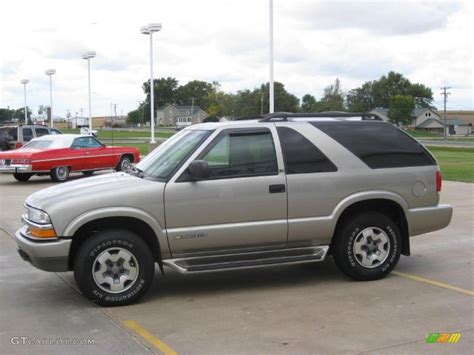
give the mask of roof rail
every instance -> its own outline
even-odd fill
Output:
[[[267,116],[256,115],[254,116],[245,116],[233,118],[232,121],[238,121],[251,120],[262,119],[266,117]]]
[[[261,122],[284,121],[288,121],[288,118],[305,118],[303,117],[312,118],[319,118],[317,117],[326,118],[340,118],[361,117],[361,120],[369,120],[384,121],[377,113],[354,112],[328,111],[327,112],[305,113],[297,113],[279,112],[265,115],[260,121]]]

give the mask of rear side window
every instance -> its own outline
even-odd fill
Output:
[[[311,124],[318,128],[335,140],[359,158],[372,169],[406,167],[436,165],[436,161],[431,156],[422,145],[396,127],[388,123],[366,122],[311,122]]]
[[[288,127],[276,127],[280,138],[284,159],[286,174],[300,174],[307,173],[330,172],[337,171],[337,167],[311,142],[298,132]]]
[[[31,128],[24,128],[22,129],[23,137],[23,141],[30,141],[33,137],[33,133]]]
[[[40,137],[45,135],[49,135],[49,132],[47,128],[36,128],[35,127],[36,137]]]

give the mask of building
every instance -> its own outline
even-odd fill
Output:
[[[412,112],[413,122],[410,126],[412,128],[428,131],[432,133],[440,134],[444,133],[444,112],[428,108],[417,108]],[[472,132],[472,124],[474,123],[474,111],[448,111],[446,123],[448,135],[470,135]],[[388,109],[384,108],[376,108],[369,112],[377,114],[385,121],[389,121],[388,114]]]
[[[204,119],[208,117],[209,115],[197,105],[191,106],[182,106],[171,104],[166,104],[158,109],[156,112],[156,117],[158,124],[168,126],[185,126],[193,124],[202,123]]]

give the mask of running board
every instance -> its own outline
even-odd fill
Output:
[[[283,249],[268,251],[251,252],[245,253],[217,255],[173,259],[163,260],[163,264],[170,267],[183,274],[231,270],[281,265],[298,264],[323,261],[325,259],[329,246],[313,246],[311,247]]]

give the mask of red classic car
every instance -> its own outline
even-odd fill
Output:
[[[91,175],[94,171],[113,168],[119,171],[130,169],[131,164],[139,161],[139,149],[132,147],[106,146],[91,135],[82,135],[64,134],[62,135],[47,135],[32,140],[20,149],[10,151],[0,152],[0,173],[12,173],[15,179],[19,181],[27,181],[32,175],[50,175],[52,180],[56,182],[63,182],[67,180],[71,172],[81,172],[86,175]]]

